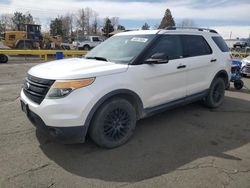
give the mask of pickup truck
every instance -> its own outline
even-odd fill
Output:
[[[233,45],[234,47],[235,48],[240,47],[241,48],[250,47],[250,38],[246,39],[241,39],[238,41]]]
[[[80,50],[89,50],[95,47],[100,44],[103,40],[98,36],[86,36],[83,41],[78,41],[77,43],[79,51]]]

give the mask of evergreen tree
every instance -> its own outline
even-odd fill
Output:
[[[20,12],[15,12],[13,17],[12,18],[12,22],[14,23],[15,27],[15,29],[19,31],[23,30],[24,32],[25,28],[24,24],[34,24],[34,21],[32,16],[29,12],[27,15],[23,14]]]
[[[50,27],[50,32],[52,36],[60,35],[63,36],[63,27],[62,20],[60,18],[56,18],[53,20],[51,20]]]
[[[146,22],[142,27],[141,29],[144,30],[149,30],[150,27]]]
[[[167,9],[165,12],[165,13],[164,17],[163,17],[159,27],[159,29],[163,29],[167,27],[175,26],[175,22],[173,17],[172,16],[170,9]]]
[[[114,31],[114,28],[112,24],[110,19],[108,18],[106,18],[105,21],[104,26],[102,30],[105,36],[108,36],[108,34]]]

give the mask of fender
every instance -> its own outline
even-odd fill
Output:
[[[227,87],[229,83],[229,77],[227,71],[223,70],[221,70],[214,75],[216,76],[214,76],[209,88],[210,88],[214,80],[219,77],[222,77],[225,82],[225,87]]]
[[[136,101],[137,105],[138,117],[137,119],[141,119],[139,118],[143,117],[143,105],[142,101],[139,96],[139,95],[135,93],[135,92],[128,89],[120,89],[112,91],[111,92],[106,94],[101,98],[98,101],[92,108],[87,117],[84,126],[85,128],[84,135],[85,133],[84,137],[85,137],[88,131],[88,129],[91,123],[91,121],[95,113],[104,102],[112,98],[112,97],[119,96],[127,96],[132,97],[132,99]]]

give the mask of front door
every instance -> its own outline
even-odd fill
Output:
[[[134,71],[135,75],[135,80],[144,90],[140,92],[143,97],[145,102],[144,107],[147,108],[153,107],[159,105],[179,99],[184,98],[186,95],[187,74],[186,70],[186,66],[182,58],[182,46],[180,36],[174,35],[162,35],[157,41],[153,47],[148,51],[146,56],[145,56],[144,63],[140,65],[131,66],[129,70]],[[164,53],[169,61],[163,64],[149,64],[145,62],[145,60],[149,58],[153,55],[159,53]]]

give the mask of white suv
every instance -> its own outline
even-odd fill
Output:
[[[21,104],[23,110],[34,125],[44,130],[51,136],[66,143],[84,142],[88,134],[97,145],[109,148],[116,147],[126,142],[131,136],[136,126],[136,121],[140,119],[176,106],[199,100],[203,100],[208,107],[214,108],[219,106],[223,102],[225,87],[229,84],[231,61],[228,48],[219,34],[215,30],[197,29],[182,29],[170,27],[164,30],[132,31],[118,34],[110,38],[92,50],[83,58],[77,58],[60,60],[38,65],[30,69],[21,93]]]

